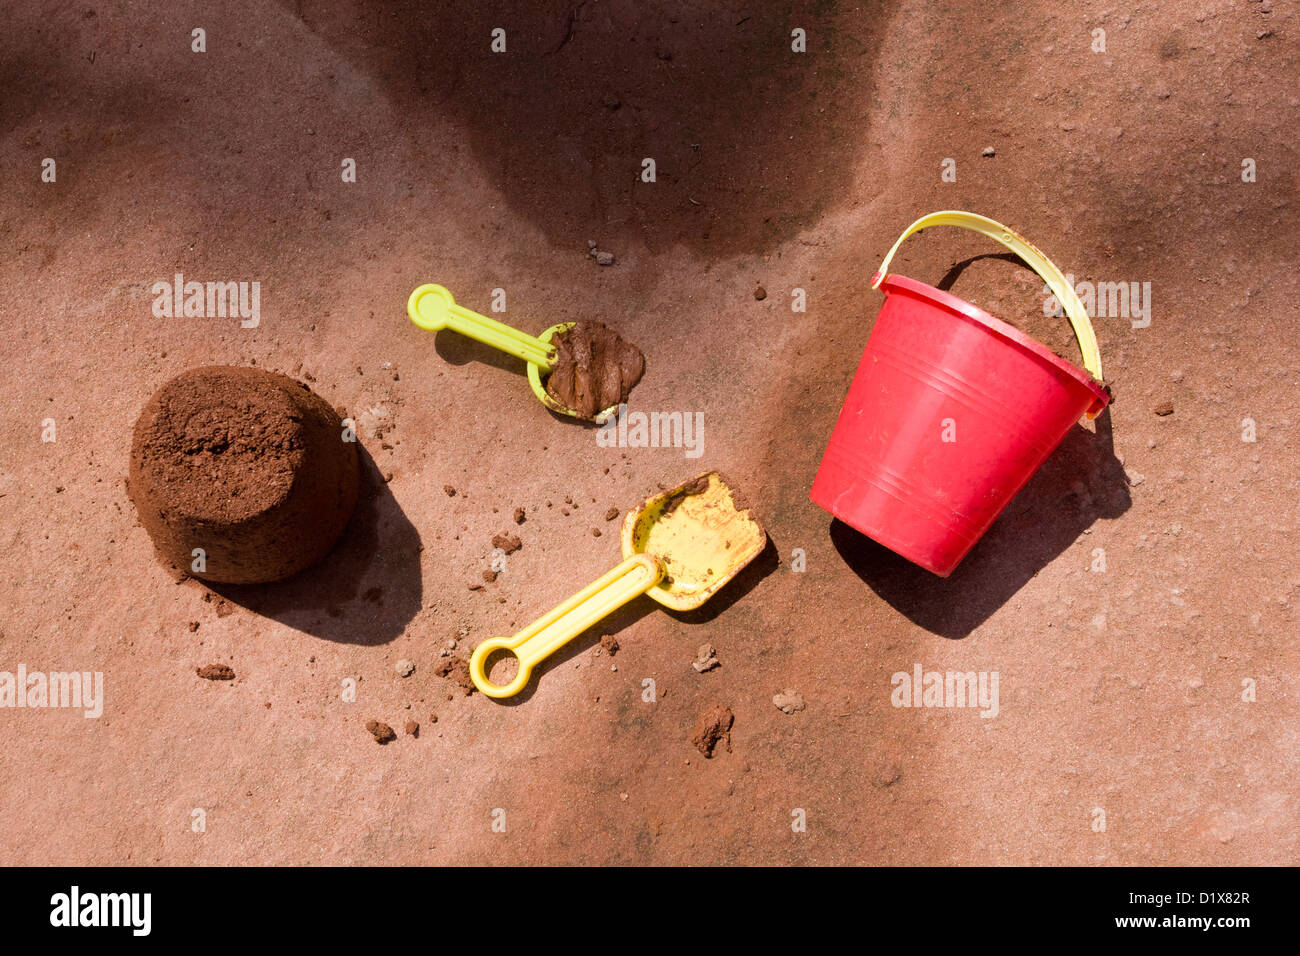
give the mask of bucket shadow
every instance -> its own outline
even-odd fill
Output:
[[[527,702],[537,690],[545,676],[553,669],[570,663],[579,655],[593,648],[604,635],[618,635],[652,612],[666,612],[683,624],[694,625],[707,623],[718,617],[756,587],[759,582],[779,566],[779,551],[769,537],[763,551],[707,602],[695,610],[684,612],[674,611],[643,595],[633,600],[591,627],[534,668],[529,684],[517,695],[507,698],[488,698],[495,703],[505,706],[516,706]],[[488,657],[487,668],[489,674],[498,654]],[[509,678],[498,677],[503,682]]]
[[[830,538],[848,567],[890,605],[921,627],[949,639],[963,639],[1013,597],[1024,584],[1077,540],[1080,534],[1098,520],[1118,518],[1132,505],[1124,468],[1114,455],[1111,419],[1108,409],[1097,419],[1095,434],[1077,423],[950,577],[943,579],[915,565],[835,518],[830,525]]]
[[[401,635],[422,606],[419,535],[388,488],[370,454],[358,443],[361,472],[361,491],[354,514],[335,548],[319,562],[285,581],[258,585],[207,584],[212,591],[251,611],[317,637],[344,643],[371,645],[385,644]]]

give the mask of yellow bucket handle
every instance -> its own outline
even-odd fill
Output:
[[[947,225],[971,230],[987,236],[1015,253],[1040,275],[1064,307],[1081,349],[1083,365],[1099,384],[1103,381],[1100,355],[1094,332],[1086,311],[1073,289],[1060,271],[1046,256],[1024,237],[1008,227],[987,217],[959,210],[945,210],[923,216],[908,227],[890,249],[872,280],[871,288],[878,288],[885,278],[891,261],[904,240],[920,230],[938,225]]]

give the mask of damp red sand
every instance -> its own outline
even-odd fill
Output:
[[[7,864],[1270,864],[1300,860],[1293,674],[1300,673],[1294,531],[1300,471],[1294,146],[1297,18],[1283,3],[1207,6],[1204,22],[1172,3],[1105,15],[1043,2],[807,6],[795,24],[786,4],[701,3],[674,25],[648,5],[517,4],[505,25],[494,5],[451,2],[435,24],[413,4],[359,19],[350,3],[236,3],[204,8],[209,53],[191,54],[184,12],[125,5],[58,29],[62,7],[11,3],[0,42],[6,80],[0,162],[10,176],[0,228],[0,323],[6,343],[0,418],[0,669],[102,670],[105,714],[1,708],[0,822]],[[882,300],[866,286],[902,223],[947,206],[979,209],[1023,231],[1082,280],[1153,283],[1151,320],[1109,313],[1095,321],[1116,401],[1095,425],[1075,427],[950,578],[941,581],[837,524],[806,495]],[[132,423],[159,385],[192,367],[251,364],[304,382],[357,425],[365,490],[337,548],[259,602],[219,599],[162,567],[125,491]],[[524,625],[617,560],[617,535],[602,517],[710,467],[727,474],[759,510],[774,547],[695,615],[628,610],[575,642],[516,706],[465,694],[440,662]],[[424,334],[402,312],[410,290],[433,275],[485,303],[501,287],[511,316],[528,328],[604,315],[651,363],[632,400],[640,408],[706,414],[701,458],[678,447],[605,447],[522,392],[519,365],[461,337]],[[900,272],[935,286],[969,257],[949,290],[1078,360],[1067,323],[1045,317],[1043,285],[979,240],[932,233],[910,239]],[[150,284],[190,279],[262,281],[261,325],[220,317],[154,319]],[[922,671],[1000,674],[1000,712],[893,707],[891,677]],[[731,742],[705,759],[689,738],[714,704],[732,710]],[[507,527],[525,539],[494,583],[472,593]],[[771,698],[797,688],[808,706],[787,716]],[[510,54],[492,54],[485,40],[498,25],[510,32]],[[701,674],[690,665],[706,642],[722,664]],[[808,54],[785,53],[793,26],[808,29]],[[203,680],[195,667],[229,665],[234,681]],[[373,719],[400,734],[382,747],[364,725]],[[608,268],[588,256],[589,238],[618,255]],[[1095,26],[1107,29],[1111,53],[1089,52]],[[658,183],[636,179],[645,156],[658,160]],[[58,182],[39,182],[45,156],[58,158]],[[341,157],[357,159],[357,182],[340,181]],[[1242,157],[1257,160],[1259,182],[1241,182]],[[493,809],[507,810],[508,833],[491,832]],[[208,833],[192,832],[193,809],[206,809]],[[792,809],[806,810],[807,832],[791,832]],[[605,633],[621,650],[594,654]]]

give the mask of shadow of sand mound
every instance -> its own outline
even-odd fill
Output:
[[[371,456],[358,444],[361,468],[361,496],[349,524],[333,550],[317,564],[284,581],[260,585],[206,584],[210,589],[249,610],[309,634],[334,641],[366,645],[384,644],[400,636],[422,606],[419,536],[381,477]]]

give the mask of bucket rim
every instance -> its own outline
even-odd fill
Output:
[[[918,280],[895,274],[887,274],[879,286],[888,294],[892,287],[895,291],[906,292],[932,301],[940,306],[977,322],[1056,367],[1086,387],[1093,393],[1095,400],[1088,410],[1090,417],[1101,412],[1110,403],[1110,393],[1090,373],[1058,355],[1045,345],[1012,325],[962,298]]]

